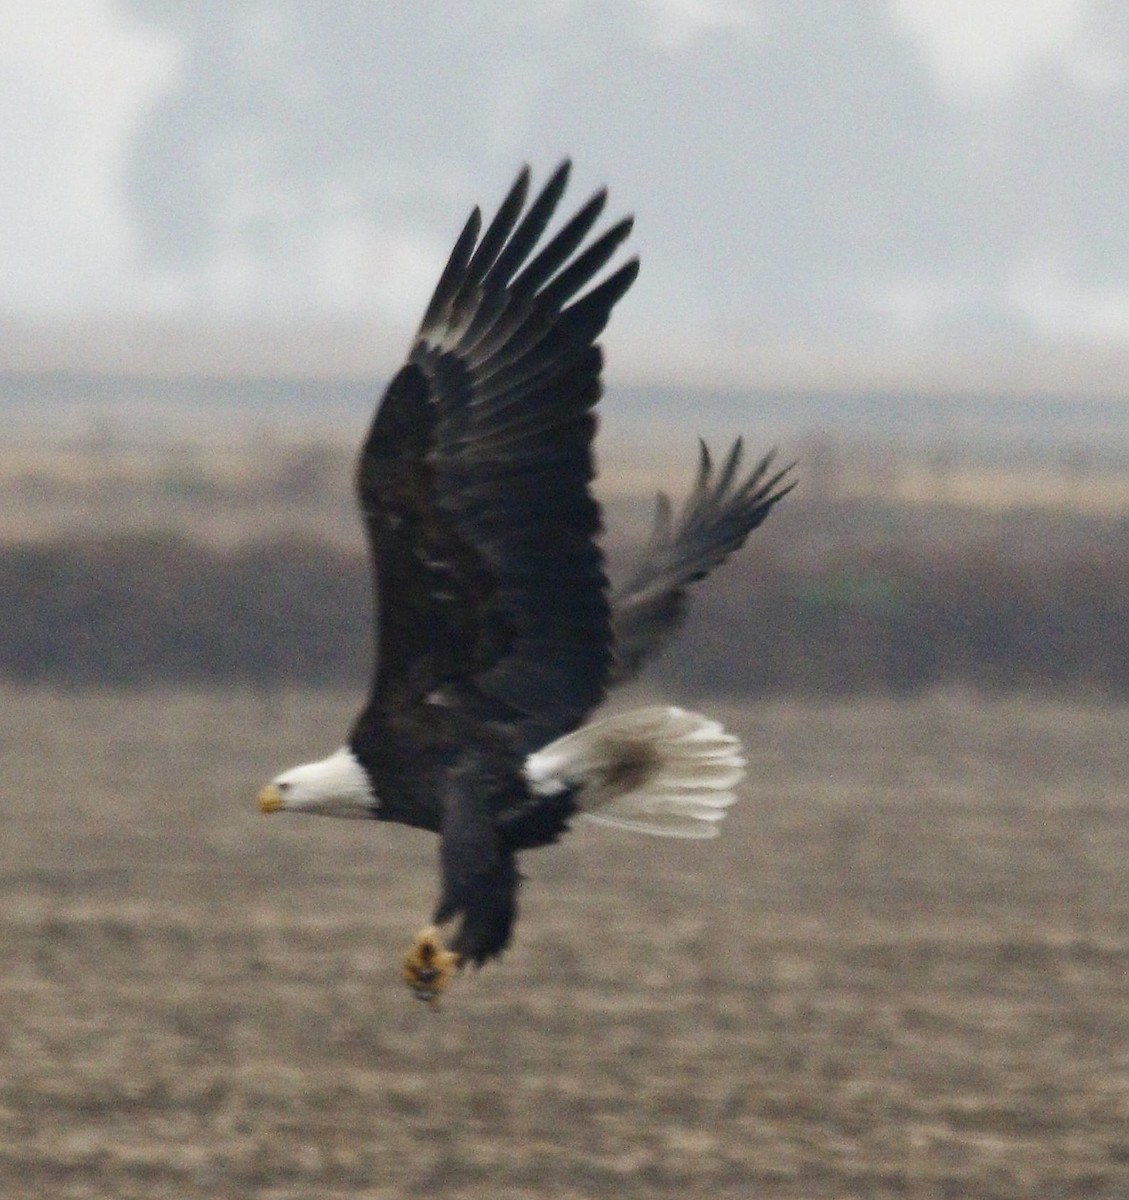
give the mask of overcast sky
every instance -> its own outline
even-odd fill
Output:
[[[575,160],[574,197],[606,181],[615,211],[635,211],[643,274],[617,320],[638,340],[870,345],[1129,347],[1129,5],[1122,0],[542,0],[390,4],[343,0],[0,0],[0,319],[350,320],[408,334],[470,204],[495,205],[523,161],[541,178],[566,153]]]

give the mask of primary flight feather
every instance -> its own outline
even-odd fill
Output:
[[[404,976],[418,996],[433,1000],[456,964],[487,961],[507,946],[516,917],[517,853],[555,841],[576,816],[674,836],[709,836],[732,799],[745,764],[737,741],[714,721],[676,708],[658,707],[584,723],[611,685],[631,676],[679,622],[688,588],[738,547],[789,488],[766,460],[740,479],[741,442],[736,442],[716,476],[704,443],[696,483],[677,522],[668,499],[660,497],[652,538],[635,572],[610,598],[599,545],[600,513],[589,489],[602,356],[597,339],[639,270],[634,258],[603,273],[633,225],[627,218],[588,241],[607,199],[601,190],[547,240],[544,236],[567,184],[569,164],[564,162],[527,207],[530,177],[523,169],[485,232],[476,208],[451,251],[407,361],[386,389],[360,453],[356,482],[371,554],[377,599],[376,666],[370,697],[343,747],[325,759],[283,772],[260,795],[260,808],[397,821],[439,833],[441,890],[432,925],[419,934],[404,963]],[[446,943],[437,928],[458,919]]]

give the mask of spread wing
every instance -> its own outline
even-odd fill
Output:
[[[743,545],[749,533],[763,522],[775,504],[791,490],[795,482],[784,483],[789,468],[771,474],[772,454],[762,459],[745,479],[738,478],[744,444],[738,437],[716,476],[708,447],[701,441],[697,479],[676,522],[669,496],[660,492],[652,531],[634,572],[612,595],[612,619],[616,656],[610,683],[618,684],[632,677],[680,624],[686,612],[688,586],[706,575]]]
[[[515,749],[526,753],[575,725],[604,694],[612,655],[606,583],[596,539],[600,514],[591,496],[593,409],[601,394],[601,352],[595,341],[639,270],[634,259],[590,286],[632,227],[627,218],[581,249],[605,203],[599,192],[534,255],[568,180],[566,161],[526,209],[530,173],[524,169],[483,235],[477,208],[462,231],[428,307],[412,352],[382,400],[360,455],[357,480],[378,587],[377,671],[372,704],[385,713],[431,705],[509,730]]]

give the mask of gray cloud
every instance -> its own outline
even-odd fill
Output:
[[[1129,122],[1129,30],[1122,5],[1076,0],[1065,26],[992,48],[992,27],[972,46],[979,58],[960,67],[960,39],[937,42],[936,0],[723,3],[719,0],[542,0],[530,4],[430,2],[401,6],[343,0],[316,5],[290,0],[210,0],[192,5],[131,0],[122,7],[133,29],[172,48],[176,67],[130,129],[120,181],[122,212],[138,248],[133,304],[265,316],[309,310],[412,316],[470,201],[495,202],[522,160],[546,171],[565,152],[575,157],[579,187],[610,182],[615,204],[636,210],[645,271],[622,320],[659,338],[681,331],[716,337],[836,341],[907,336],[973,342],[1089,337],[1129,343],[1129,250],[1123,208],[1129,189],[1121,140]]]

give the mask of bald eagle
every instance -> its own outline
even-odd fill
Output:
[[[566,160],[527,207],[530,175],[523,169],[484,234],[476,207],[455,243],[408,357],[384,393],[360,453],[356,482],[377,587],[376,668],[369,698],[342,748],[322,760],[283,771],[259,794],[260,809],[400,822],[440,834],[441,891],[431,924],[417,936],[404,961],[404,978],[419,998],[434,1001],[456,965],[484,963],[507,947],[516,920],[517,853],[557,841],[572,819],[583,818],[654,834],[701,838],[714,834],[745,768],[739,742],[714,720],[673,707],[654,707],[587,721],[610,687],[633,675],[682,618],[688,588],[736,549],[792,486],[767,456],[743,476],[739,439],[717,470],[703,442],[694,487],[680,514],[660,495],[652,533],[633,574],[610,592],[599,547],[600,511],[589,490],[602,358],[597,339],[639,270],[634,257],[591,286],[632,229],[630,217],[588,241],[607,198],[601,189],[537,251],[569,178]],[[446,942],[441,927],[458,918],[458,927]]]

